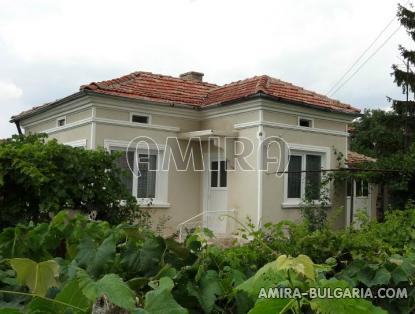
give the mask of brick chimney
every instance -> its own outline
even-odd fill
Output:
[[[180,78],[184,80],[194,81],[198,82],[202,82],[203,80],[204,73],[194,71],[190,71],[182,74],[180,74]]]

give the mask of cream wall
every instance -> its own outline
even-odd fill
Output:
[[[178,224],[194,216],[200,212],[200,196],[201,172],[191,168],[186,171],[178,171],[175,166],[173,159],[170,159],[168,179],[168,202],[171,206],[167,208],[159,208],[153,207],[147,208],[155,218],[154,225],[168,217],[164,232],[167,234],[174,233]],[[167,137],[177,136],[175,132],[171,132],[159,130],[152,130],[143,128],[135,127],[118,126],[103,124],[97,122],[96,129],[96,142],[97,146],[104,146],[104,140],[124,141],[128,142],[136,137],[143,136],[151,138],[158,144],[165,145]],[[180,141],[180,147],[184,152],[187,145],[187,141]],[[175,155],[179,157],[178,147],[171,146]],[[200,165],[200,153],[197,156],[199,162],[196,166]],[[190,146],[196,146],[196,143],[191,143]]]
[[[273,174],[264,173],[263,178],[263,223],[270,222],[274,222],[288,219],[296,221],[301,219],[301,213],[299,208],[283,208],[282,204],[284,201],[284,176],[278,177]],[[326,147],[330,148],[330,168],[338,168],[338,164],[334,150],[346,154],[346,137],[324,134],[311,133],[306,131],[290,130],[265,127],[264,131],[267,137],[272,136],[278,136],[282,138],[289,144],[296,144]],[[335,225],[344,224],[345,218],[344,210],[345,194],[340,191],[345,188],[342,187],[335,189],[331,186],[332,207],[329,212],[332,217],[335,213],[339,216],[336,220]],[[335,209],[341,208],[342,212],[338,214]]]

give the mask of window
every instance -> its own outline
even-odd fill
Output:
[[[290,156],[288,168],[287,183],[287,199],[298,199],[306,197],[306,196],[311,199],[318,200],[319,199],[321,183],[322,154],[300,153],[295,153]]]
[[[368,197],[369,193],[369,185],[367,181],[363,180],[356,180],[358,181],[353,181],[353,183],[350,181],[347,182],[347,196],[350,197],[351,197],[352,189],[352,187],[354,184],[355,188],[354,195],[356,197]]]
[[[57,127],[63,127],[66,123],[66,118],[64,117],[60,118],[58,118],[57,121]]]
[[[138,162],[138,169],[139,171],[137,181],[137,191],[136,196],[139,198],[155,198],[156,178],[156,170],[157,155],[153,154],[148,155],[144,154],[139,154],[137,164]]]
[[[356,182],[356,197],[367,197],[368,195],[368,182],[364,180],[359,180],[357,181]]]
[[[309,128],[313,127],[313,121],[312,119],[304,118],[299,118],[298,121],[298,125],[302,127],[311,127]]]
[[[211,164],[211,178],[210,183],[211,187],[227,187],[227,172],[226,165],[227,165],[226,161],[221,160],[223,161],[212,161]]]
[[[139,123],[148,124],[149,122],[149,116],[143,115],[132,114],[131,117],[131,121],[135,123]]]
[[[116,160],[117,165],[124,171],[120,174],[123,183],[129,191],[131,191],[132,195],[138,198],[147,199],[152,199],[156,198],[156,188],[157,166],[157,154],[138,154],[135,160],[135,151],[129,151],[127,152],[123,152],[121,156]],[[130,169],[134,169],[134,176]],[[117,151],[111,150],[112,154]]]

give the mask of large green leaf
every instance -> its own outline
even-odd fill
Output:
[[[39,313],[48,314],[64,314],[68,313],[68,311],[75,314],[86,313],[91,306],[91,302],[83,295],[82,291],[79,286],[78,281],[74,279],[67,283],[61,291],[57,295],[55,299],[35,298],[29,303],[28,309],[31,314]]]
[[[267,289],[276,286],[279,282],[287,280],[285,276],[282,272],[277,270],[277,262],[275,261],[267,264],[258,270],[256,274],[235,288],[237,290],[241,290],[247,292],[250,297],[254,300],[257,300],[261,288]]]
[[[114,304],[124,309],[132,311],[135,309],[135,304],[134,293],[129,287],[118,275],[114,274],[107,274],[103,277],[97,281],[95,281],[89,277],[89,275],[83,270],[79,270],[77,275],[79,279],[79,285],[82,290],[83,294],[90,300],[94,302],[103,295],[106,295],[109,301]]]
[[[16,258],[8,260],[13,268],[16,271],[19,284],[28,286],[33,294],[36,294],[41,296],[45,296],[49,288],[58,286],[56,279],[59,273],[59,266],[54,260],[50,260],[38,263],[30,259],[26,258]]]
[[[153,290],[146,293],[144,310],[150,314],[184,314],[189,312],[177,303],[173,297],[171,291],[174,286],[172,279],[168,277],[162,277],[158,282],[158,286]]]
[[[79,249],[76,259],[77,259],[80,265],[86,267],[87,271],[94,276],[98,276],[104,272],[106,268],[106,265],[111,264],[115,257],[116,247],[116,241],[115,236],[111,233],[99,246],[95,241],[89,237],[85,237],[80,243],[78,247]]]
[[[203,274],[200,281],[198,286],[195,285],[189,282],[188,286],[188,290],[189,294],[195,296],[198,300],[201,306],[205,313],[210,313],[214,306],[217,296],[219,296],[223,293],[222,289],[220,285],[219,278],[217,272],[213,270],[209,270]]]
[[[269,314],[284,313],[283,310],[286,309],[288,303],[292,302],[293,301],[289,299],[279,298],[274,298],[272,299],[260,299],[256,302],[254,307],[247,313],[250,314]]]
[[[289,270],[291,269],[298,273],[303,275],[310,280],[315,281],[315,275],[314,264],[308,256],[304,255],[299,255],[295,258],[291,257],[287,257],[286,255],[282,255],[277,258],[276,262],[276,266],[277,270]]]

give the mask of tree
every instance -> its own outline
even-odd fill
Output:
[[[117,155],[101,150],[92,151],[60,144],[55,140],[46,140],[46,135],[29,135],[27,136],[15,136],[0,143],[0,227],[10,226],[22,222],[48,220],[50,213],[55,213],[63,209],[71,209],[80,210],[87,213],[93,210],[97,211],[97,218],[114,223],[134,220],[140,213],[135,199],[126,189],[122,182],[120,174],[122,170],[117,167],[115,161]]]
[[[392,66],[394,81],[401,89],[406,98],[402,100],[388,98],[392,103],[392,111],[387,112],[382,110],[366,110],[363,115],[353,124],[354,128],[351,139],[351,146],[352,150],[377,158],[377,162],[363,165],[364,168],[375,168],[377,172],[362,172],[353,175],[387,186],[391,200],[391,205],[395,208],[403,208],[408,201],[415,198],[415,191],[413,187],[415,183],[415,143],[414,139],[415,131],[415,74],[412,70],[415,65],[415,51],[399,45],[399,50],[404,62],[403,68],[396,64]],[[398,4],[397,17],[411,38],[415,41],[415,11]]]

